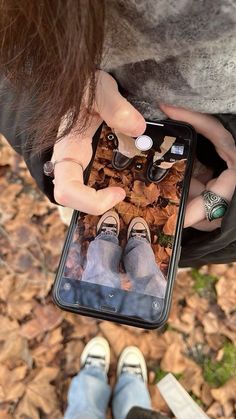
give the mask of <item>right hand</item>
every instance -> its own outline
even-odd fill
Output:
[[[116,81],[107,73],[99,70],[97,73],[98,78],[92,115],[89,125],[82,134],[78,134],[75,129],[69,134],[55,144],[52,159],[52,161],[59,161],[66,157],[73,158],[81,162],[84,169],[88,166],[92,156],[92,138],[103,120],[111,127],[129,136],[134,137],[142,134],[146,128],[146,123],[142,115],[119,93]],[[109,187],[97,191],[83,184],[83,172],[81,167],[77,164],[69,161],[66,161],[55,166],[54,175],[54,195],[56,202],[62,205],[94,215],[99,215],[104,213],[117,204],[125,198],[125,192],[123,188],[117,187]]]

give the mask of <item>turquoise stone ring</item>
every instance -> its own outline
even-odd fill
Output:
[[[229,205],[228,201],[223,198],[215,193],[214,192],[205,190],[201,194],[203,198],[204,205],[207,221],[212,221],[223,217],[225,214],[227,210]]]

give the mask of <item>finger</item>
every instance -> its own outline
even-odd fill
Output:
[[[220,156],[226,161],[229,168],[236,168],[236,150],[235,143],[233,137],[230,132],[226,130],[219,120],[210,115],[197,112],[190,111],[183,108],[179,108],[170,106],[169,105],[161,104],[160,107],[167,116],[173,119],[186,122],[193,126],[197,132],[203,135],[213,143],[217,150]]]
[[[118,131],[130,136],[137,136],[142,134],[146,128],[146,124],[145,120],[141,114],[119,93],[116,81],[107,73],[100,71],[98,77],[95,102],[96,104],[96,110],[108,126],[117,130]]]
[[[212,221],[204,220],[192,226],[193,227],[198,230],[202,231],[206,231],[210,232],[213,231],[221,226],[222,220],[223,219],[217,219]]]
[[[96,190],[85,185],[77,179],[70,179],[64,183],[62,188],[57,189],[56,186],[54,192],[56,201],[61,204],[68,207],[79,210],[86,213],[94,215],[100,215],[104,213],[108,210],[116,205],[125,198],[125,192],[122,188],[116,187],[110,187],[96,191]]]
[[[194,198],[187,204],[186,211],[184,225],[185,228],[189,227],[205,219],[205,211],[202,196],[198,196]]]

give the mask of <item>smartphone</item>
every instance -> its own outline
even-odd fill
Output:
[[[97,190],[110,186],[118,186],[124,188],[126,193],[125,199],[109,211],[101,216],[94,216],[74,211],[62,254],[53,289],[53,297],[56,304],[62,309],[84,315],[149,329],[159,328],[166,322],[171,304],[172,291],[181,250],[181,237],[185,210],[192,170],[196,140],[196,134],[193,128],[187,124],[168,120],[156,122],[146,121],[146,132],[138,137],[129,137],[109,127],[104,123],[99,129],[92,140],[93,156],[84,176],[85,183]]]

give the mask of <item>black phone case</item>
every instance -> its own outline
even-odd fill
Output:
[[[186,203],[190,182],[194,158],[194,154],[196,143],[196,134],[192,127],[187,124],[173,121],[155,121],[154,125],[158,122],[166,127],[173,127],[177,129],[181,127],[187,128],[191,134],[191,140],[189,144],[189,152],[184,171],[184,178],[181,185],[180,199],[177,219],[176,223],[174,239],[171,245],[171,253],[167,267],[168,271],[168,279],[166,287],[164,308],[158,321],[154,323],[141,320],[130,317],[123,316],[117,313],[107,312],[74,305],[75,304],[64,304],[59,295],[60,285],[64,271],[69,249],[73,239],[75,231],[81,218],[86,217],[91,217],[81,213],[78,211],[74,211],[62,253],[56,277],[53,288],[53,297],[54,301],[61,309],[83,315],[130,325],[147,329],[153,329],[162,327],[166,321],[170,310],[173,287],[181,251],[181,239],[184,217]],[[103,124],[96,133],[93,140],[93,156],[89,165],[84,174],[84,182],[98,189],[108,186],[107,179],[114,175],[114,168],[110,169],[108,166],[106,180],[103,179],[90,179],[91,170],[99,170],[98,164],[105,165],[107,164],[106,156],[102,153],[97,148],[99,141],[106,141],[105,147],[112,152],[117,149],[116,136],[111,129]],[[134,177],[136,182],[145,182],[144,175],[147,171],[148,161],[144,163],[144,157],[147,161],[145,154],[143,157],[141,152],[138,157],[134,157],[131,166],[122,171],[123,175],[132,171]],[[142,202],[140,203],[138,214],[142,211]],[[125,200],[128,206],[129,195]],[[121,203],[117,205],[119,213],[119,206],[125,205]],[[151,120],[146,122],[152,124]],[[162,201],[162,205],[167,204]],[[107,156],[110,158],[109,151]],[[99,155],[95,154],[97,150]],[[112,145],[108,144],[113,141]],[[163,271],[166,267],[162,267]],[[103,139],[101,140],[101,134]]]

